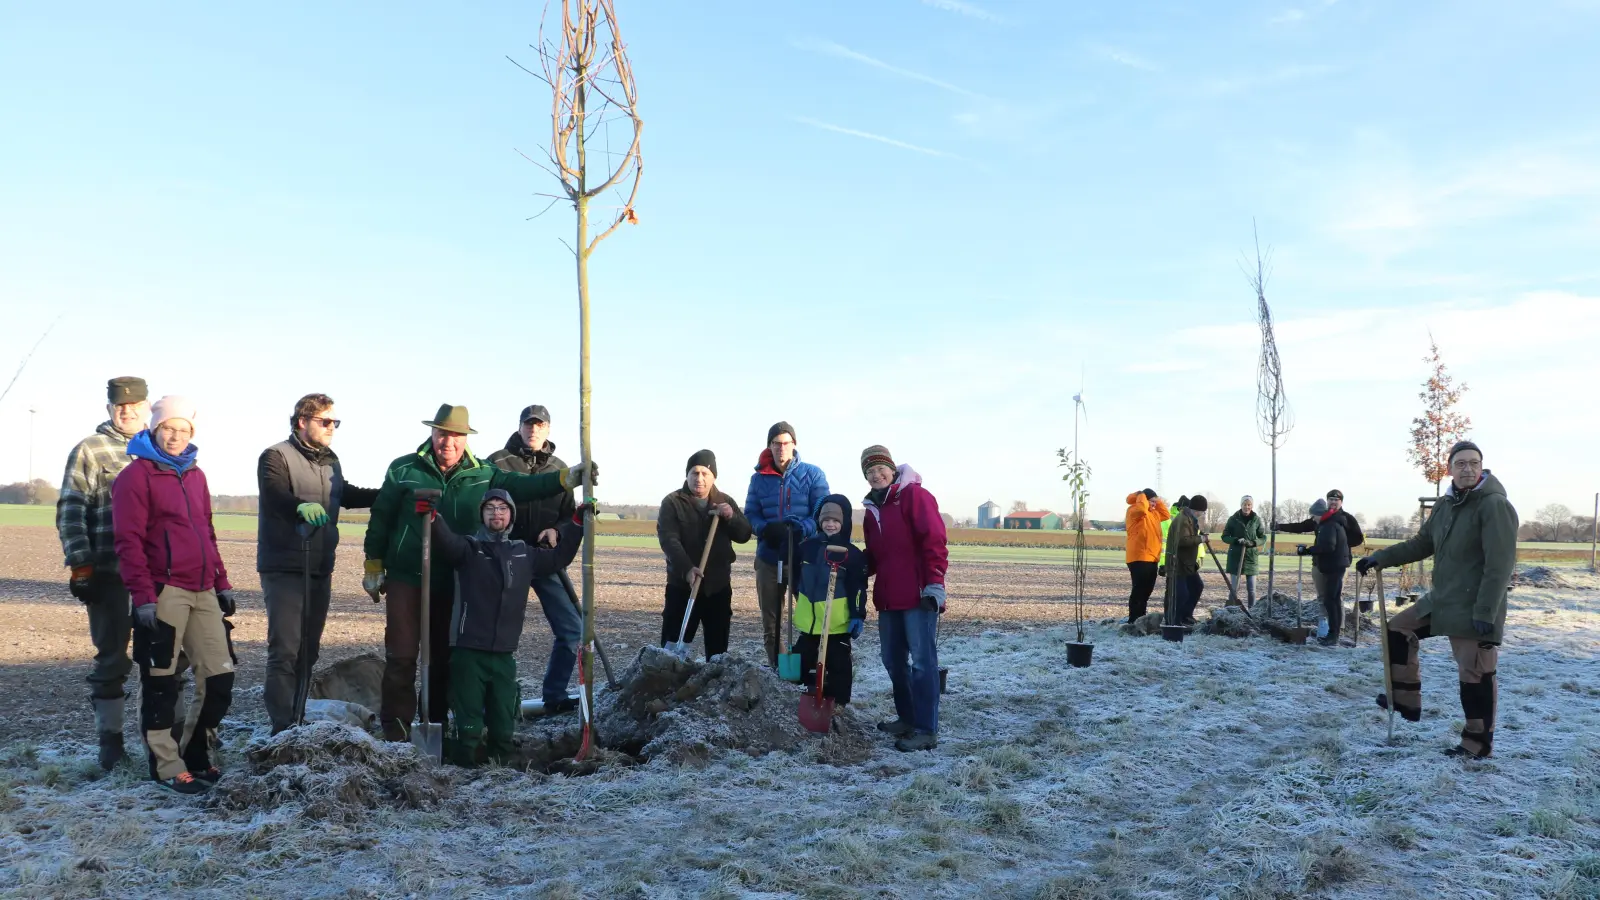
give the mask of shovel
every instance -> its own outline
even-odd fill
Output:
[[[666,649],[683,660],[687,660],[690,655],[690,648],[685,640],[697,595],[704,578],[704,572],[707,566],[718,524],[719,516],[713,515],[708,534],[699,563],[700,575],[693,582],[680,628],[680,633],[677,641]]]
[[[1217,554],[1213,551],[1207,538],[1206,547],[1208,552],[1224,581],[1230,585],[1230,592],[1227,606],[1239,608],[1249,620],[1255,621],[1248,608],[1238,601],[1237,588],[1239,580],[1242,576],[1242,571],[1244,556],[1242,548],[1238,567],[1239,571],[1231,582],[1222,566]]]
[[[432,517],[425,515],[422,527],[422,551],[420,597],[420,674],[421,680],[418,722],[412,730],[410,736],[411,741],[425,756],[436,762],[442,761],[443,724],[431,722],[431,685],[431,637],[430,630]],[[437,501],[442,491],[435,489],[419,489],[414,492],[417,499]]]
[[[824,680],[828,648],[831,636],[831,608],[833,601],[839,562],[833,558],[836,553],[841,561],[847,558],[848,548],[830,545],[825,554],[830,570],[822,620],[819,630],[819,646],[815,694],[810,698],[802,696],[799,701],[798,718],[803,727],[814,733],[826,733],[830,731],[835,707],[835,700],[824,697]]]
[[[791,683],[800,683],[802,670],[800,655],[793,652],[795,641],[793,618],[794,614],[794,598],[797,593],[798,581],[794,576],[793,554],[795,545],[791,539],[788,543],[787,553],[788,563],[786,568],[780,563],[780,581],[784,581],[788,612],[787,641],[785,645],[786,652],[780,652],[778,656],[778,673],[780,678]],[[783,604],[780,604],[780,617],[783,611]]]
[[[1388,723],[1388,740],[1393,741],[1393,719],[1395,706],[1388,635],[1386,601],[1381,567],[1376,572],[1376,586],[1380,615],[1380,643],[1384,680],[1385,695],[1387,699]]]
[[[310,557],[311,540],[314,529],[308,523],[301,523],[296,527],[302,538],[303,564],[303,589],[300,622],[301,628],[297,662],[294,725],[306,725],[305,714],[311,674],[311,665],[309,644],[311,594]]]
[[[606,676],[608,687],[612,690],[618,689],[608,658],[597,633],[595,643],[595,648],[603,667]],[[577,591],[566,572],[564,569],[558,574],[564,588],[581,615],[582,605]]]

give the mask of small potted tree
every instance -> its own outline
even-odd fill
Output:
[[[1085,532],[1087,485],[1092,471],[1077,454],[1076,420],[1074,450],[1069,452],[1063,448],[1058,451],[1059,465],[1067,470],[1062,479],[1069,485],[1074,513],[1075,540],[1073,547],[1074,606],[1076,631],[1076,640],[1067,644],[1068,663],[1075,667],[1087,667],[1091,664],[1093,644],[1087,641],[1085,626],[1085,593],[1087,573],[1087,550]],[[1081,393],[1074,398],[1081,409]]]

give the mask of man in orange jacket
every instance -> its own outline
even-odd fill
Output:
[[[1171,519],[1168,505],[1149,488],[1127,496],[1128,509],[1125,519],[1127,539],[1126,548],[1126,560],[1132,581],[1132,589],[1129,600],[1129,623],[1147,614],[1147,604],[1156,583],[1162,547],[1162,523]]]

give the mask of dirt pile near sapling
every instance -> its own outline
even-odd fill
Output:
[[[1159,612],[1150,612],[1132,622],[1121,624],[1119,630],[1124,634],[1136,636],[1143,636],[1158,635],[1162,633],[1163,613]]]
[[[1532,566],[1520,569],[1514,573],[1511,583],[1514,586],[1524,586],[1551,589],[1568,589],[1576,586],[1563,575],[1550,567],[1542,566]]]
[[[839,708],[829,735],[814,735],[803,728],[798,719],[799,688],[780,679],[776,673],[730,653],[713,662],[689,662],[658,648],[645,647],[619,680],[618,690],[608,690],[596,697],[596,725],[603,745],[649,760],[664,759],[677,764],[699,764],[721,750],[737,750],[757,757],[773,751],[787,751],[813,745],[819,760],[844,764],[860,763],[871,756],[876,745],[871,729],[846,707]]]
[[[431,808],[450,796],[453,780],[449,769],[430,765],[411,744],[382,742],[361,729],[343,723],[319,722],[287,730],[246,748],[247,771],[230,771],[207,796],[209,806],[237,811],[277,808],[286,803],[303,804],[305,817],[342,822],[360,821],[368,810],[382,807]]]

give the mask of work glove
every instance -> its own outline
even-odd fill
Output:
[[[154,601],[133,607],[134,620],[136,625],[147,630],[155,630],[157,623],[157,605]]]
[[[936,611],[941,614],[945,611],[946,603],[945,589],[943,585],[934,584],[925,586],[922,590],[920,600],[921,607],[928,611]]]
[[[1308,554],[1309,548],[1307,545],[1297,545],[1296,550],[1297,555],[1303,556]]]
[[[761,540],[768,545],[775,548],[780,548],[788,536],[789,526],[786,521],[774,521],[766,524],[762,529]]]
[[[1369,556],[1361,559],[1357,561],[1356,566],[1359,574],[1364,575],[1368,574],[1376,566],[1373,558]]]
[[[414,509],[416,513],[421,516],[427,517],[430,522],[436,517],[437,503],[437,497],[417,497],[414,503]]]
[[[1494,632],[1494,623],[1483,621],[1476,618],[1472,620],[1472,626],[1476,633],[1481,637],[1489,637]]]
[[[363,589],[372,599],[374,603],[380,602],[380,595],[383,590],[383,577],[384,565],[382,559],[367,559],[364,563],[364,574],[362,584]]]
[[[231,617],[236,611],[236,602],[232,589],[221,589],[216,592],[217,601],[223,617]]]
[[[598,464],[591,460],[563,469],[559,470],[562,486],[569,491],[575,491],[582,487],[585,472],[588,473],[589,483],[592,487],[598,485]]]
[[[313,502],[299,504],[296,511],[301,520],[314,527],[321,527],[327,524],[328,518],[326,511],[321,504]]]
[[[1166,577],[1166,566],[1163,564],[1158,566],[1158,577]]]
[[[597,498],[592,500],[577,504],[572,519],[573,524],[582,526],[584,523],[584,516],[586,512],[597,515],[600,502]]]
[[[860,618],[853,618],[849,620],[848,634],[853,639],[859,638],[862,634],[864,629],[864,620]]]
[[[89,591],[94,572],[94,567],[89,565],[71,567],[69,581],[69,590],[75,598],[86,604],[92,601],[92,595]]]

